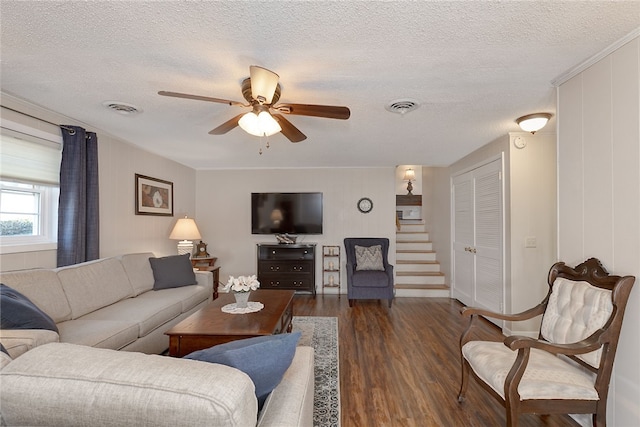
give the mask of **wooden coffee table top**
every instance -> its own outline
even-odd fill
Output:
[[[258,290],[251,292],[249,300],[264,303],[264,308],[258,312],[242,314],[232,314],[222,312],[221,308],[225,305],[235,302],[234,295],[225,293],[221,293],[217,299],[177,324],[165,333],[170,336],[170,355],[182,356],[196,347],[201,348],[247,337],[267,335],[286,332],[282,329],[290,325],[292,301],[295,291],[289,290]]]

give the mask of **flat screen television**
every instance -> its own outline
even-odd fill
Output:
[[[323,194],[319,192],[305,192],[303,193],[251,193],[251,224],[252,234],[323,234]]]

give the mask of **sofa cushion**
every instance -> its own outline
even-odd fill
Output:
[[[121,262],[115,258],[108,258],[69,266],[56,269],[58,275],[72,311],[72,318],[76,319],[88,313],[126,298],[133,296],[134,292]]]
[[[384,271],[384,268],[382,254],[382,249],[381,245],[375,245],[367,247],[355,245],[356,267],[356,271],[369,270],[380,270]]]
[[[0,274],[0,281],[18,291],[24,295],[51,317],[56,323],[71,319],[71,309],[59,279],[55,271],[51,270],[37,269],[39,270],[27,270],[4,273]]]
[[[57,332],[57,328],[54,320],[44,312],[26,297],[16,290],[0,283],[0,329],[44,329]]]
[[[120,349],[133,342],[139,337],[139,327],[138,323],[125,320],[115,321],[86,319],[82,318],[63,322],[58,324],[60,339],[61,342],[77,344],[93,347],[109,349]]]
[[[254,383],[256,396],[258,400],[258,407],[261,408],[269,394],[281,381],[285,372],[292,362],[301,332],[264,336],[235,341],[215,346],[188,354],[184,358],[222,364],[236,368],[246,373]]]
[[[154,279],[153,290],[172,288],[196,284],[195,274],[190,259],[190,254],[185,254],[158,258],[148,258],[153,271]]]
[[[129,322],[138,324],[139,329],[138,334],[139,338],[145,336],[155,329],[178,316],[182,313],[182,302],[176,298],[172,298],[168,295],[149,295],[152,294],[162,294],[162,292],[156,292],[150,291],[136,297],[120,301],[115,304],[99,309],[82,317],[83,320],[102,320],[117,321],[125,318]]]
[[[161,298],[173,301],[179,301],[181,304],[181,311],[186,312],[204,301],[212,297],[212,290],[208,286],[196,285],[176,288],[172,288],[155,291],[151,291],[139,296],[140,297],[144,296],[146,298]]]
[[[45,344],[59,341],[59,336],[57,332],[43,329],[15,329],[13,330],[0,330],[0,340],[11,357],[15,358],[34,348]]]
[[[255,425],[257,418],[257,405],[252,382],[247,375],[235,369],[220,365],[154,355],[92,348],[68,344],[56,343],[39,347],[14,360],[0,371],[2,416],[7,425],[108,426],[244,426]]]
[[[134,295],[138,295],[149,290],[153,289],[154,281],[153,272],[150,265],[149,258],[155,257],[154,253],[149,252],[145,253],[140,253],[121,255],[120,260],[134,290]]]

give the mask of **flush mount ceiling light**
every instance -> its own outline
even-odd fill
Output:
[[[133,115],[141,113],[142,109],[139,108],[134,105],[128,103],[117,101],[104,101],[102,104],[103,106],[116,112],[123,115]]]
[[[552,116],[552,114],[548,113],[536,113],[519,117],[521,118],[516,119],[516,123],[520,126],[522,130],[529,132],[533,134],[544,127]]]

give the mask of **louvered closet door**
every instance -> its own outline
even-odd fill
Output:
[[[499,159],[464,174],[457,176],[453,179],[453,200],[454,204],[453,215],[453,253],[454,275],[452,288],[454,297],[460,299],[463,303],[499,312],[503,311],[503,231],[503,201],[501,177],[501,160]]]
[[[468,249],[474,245],[474,209],[473,174],[470,172],[453,178],[452,194],[453,204],[453,249],[454,267],[452,279],[452,287],[453,297],[468,305],[473,305],[474,297],[474,280],[475,260],[473,255]]]

